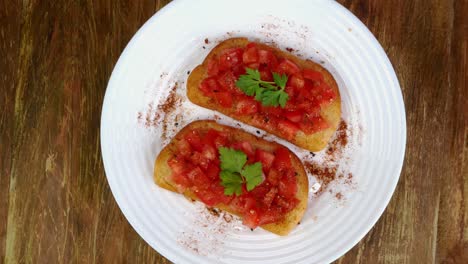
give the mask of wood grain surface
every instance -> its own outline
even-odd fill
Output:
[[[84,0],[78,1],[0,0],[0,262],[9,263],[170,263],[140,238],[128,223],[116,204],[105,177],[100,149],[99,130],[102,101],[110,74],[122,50],[139,27],[168,1],[142,1]],[[395,0],[391,1],[355,0],[339,0],[366,24],[383,46],[395,68],[401,85],[406,109],[408,133],[405,163],[397,189],[387,209],[376,225],[359,244],[336,262],[339,263],[468,263],[468,207],[467,124],[468,116],[467,67],[468,5],[466,0]]]

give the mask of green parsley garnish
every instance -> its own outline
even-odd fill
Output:
[[[288,94],[284,91],[288,78],[285,74],[281,75],[277,73],[273,72],[273,76],[274,82],[265,81],[261,80],[260,72],[256,69],[246,68],[246,74],[240,76],[236,82],[236,86],[242,90],[246,95],[255,97],[255,100],[259,101],[265,106],[276,106],[280,105],[283,109],[285,107],[286,103],[289,98]]]
[[[235,150],[230,148],[220,147],[219,149],[221,165],[221,171],[220,175],[221,179],[221,185],[225,187],[224,192],[225,195],[234,195],[232,194],[240,195],[242,192],[242,184],[245,183],[248,191],[252,190],[263,181],[262,174],[262,164],[259,162],[249,165],[245,165],[247,161],[247,155],[241,151]]]

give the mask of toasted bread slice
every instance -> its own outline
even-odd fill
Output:
[[[299,67],[314,70],[322,73],[326,84],[334,91],[337,96],[335,100],[321,108],[321,117],[329,124],[328,128],[317,132],[313,134],[305,134],[300,130],[290,142],[298,146],[311,151],[319,151],[326,147],[327,143],[338,127],[341,115],[341,102],[339,90],[336,82],[330,72],[320,65],[312,61],[300,59],[298,57],[274,47],[259,43],[256,45],[262,49],[271,50],[276,56],[288,59],[296,63]],[[207,70],[208,62],[211,58],[218,57],[221,52],[229,48],[245,47],[250,41],[246,38],[232,38],[224,41],[217,45],[207,56],[201,65],[199,65],[193,70],[188,78],[187,85],[187,93],[189,100],[198,105],[206,108],[220,112],[228,116],[253,126],[256,126],[253,121],[253,116],[249,115],[237,115],[234,109],[221,107],[215,100],[202,94],[198,88],[200,84],[207,76]],[[278,130],[273,128],[257,126],[257,127],[277,136],[282,137]]]
[[[154,175],[154,179],[157,185],[170,191],[178,192],[177,186],[171,179],[172,171],[168,164],[168,160],[175,155],[177,150],[176,146],[178,141],[184,138],[184,135],[194,130],[201,131],[206,131],[213,129],[226,132],[234,141],[247,141],[251,143],[253,147],[262,149],[271,152],[282,145],[264,140],[239,129],[219,124],[214,121],[196,121],[183,128],[159,154],[155,162]],[[287,235],[299,222],[302,218],[307,206],[308,194],[308,179],[306,173],[302,164],[295,154],[289,151],[293,167],[297,174],[296,179],[298,186],[296,196],[299,202],[295,208],[287,213],[281,221],[260,226],[264,229],[279,235]],[[236,215],[227,205],[220,203],[214,207]],[[198,200],[196,195],[191,191],[187,189],[182,194],[191,199]]]

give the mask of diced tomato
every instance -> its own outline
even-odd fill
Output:
[[[257,63],[253,63],[247,64],[247,68],[254,69],[258,69],[260,67],[260,63],[256,62]]]
[[[279,107],[267,106],[263,106],[262,104],[261,109],[262,107],[262,112],[266,113],[271,116],[276,117],[280,117],[282,114],[282,109]]]
[[[311,118],[311,120],[314,125],[318,130],[318,131],[329,128],[329,125],[327,121],[320,116],[316,117]]]
[[[293,111],[286,111],[284,114],[285,117],[292,122],[298,123],[299,122],[302,120],[303,113],[301,111],[295,110],[291,110]]]
[[[276,57],[273,53],[273,52],[268,50],[264,50],[260,49],[261,50],[258,50],[259,59],[259,63],[267,66],[271,69],[275,69],[277,67],[278,61]]]
[[[223,203],[226,204],[226,205],[230,203],[234,197],[232,196],[228,196],[224,194],[224,187],[219,183],[221,182],[215,181],[217,182],[213,182],[210,187],[209,190],[216,195],[217,201],[215,202],[219,203]]]
[[[236,78],[239,78],[240,75],[242,75],[246,74],[246,69],[244,65],[241,64],[233,67],[232,66],[232,71]]]
[[[273,154],[267,151],[257,148],[255,152],[255,159],[256,161],[260,161],[262,164],[262,166],[263,172],[267,173],[270,169],[275,157]]]
[[[174,181],[178,184],[183,186],[184,187],[189,187],[192,185],[191,181],[188,177],[186,172],[192,168],[187,164],[187,163],[182,160],[176,159],[170,159],[169,161],[168,159],[168,164],[172,171],[172,177]]]
[[[207,144],[212,146],[216,148],[216,149],[222,146],[225,146],[227,142],[227,138],[225,134],[221,133],[218,131],[214,129],[209,129],[203,138],[202,141],[203,144]]]
[[[220,133],[213,141],[216,148],[223,147],[221,146],[226,146],[228,142],[227,135],[223,133]]]
[[[195,186],[206,186],[208,183],[209,185],[210,180],[203,172],[200,168],[201,167],[195,167],[195,168],[188,172],[187,175],[187,176],[190,180]]]
[[[300,130],[300,128],[298,125],[287,120],[282,120],[278,122],[277,126],[280,131],[285,137],[286,139],[290,140],[294,138],[298,130]]]
[[[208,76],[210,76],[210,77],[218,75],[219,71],[219,65],[217,60],[213,58],[214,59],[212,59],[208,61],[207,70]]]
[[[219,76],[218,76],[217,80],[221,87],[224,91],[228,91],[232,93],[239,94],[243,94],[243,93],[236,85],[237,78],[236,77],[233,73],[232,71],[227,71],[225,72]]]
[[[194,152],[193,152],[189,159],[192,163],[193,164],[202,168],[205,170],[207,169],[210,163],[210,161],[206,158],[204,157],[202,153],[196,151]]]
[[[281,176],[280,172],[276,169],[272,168],[274,169],[270,169],[267,178],[268,182],[271,183],[272,186],[274,186],[278,185],[279,181],[281,177]]]
[[[283,214],[281,210],[281,208],[276,207],[272,207],[263,212],[260,218],[259,225],[262,225],[276,222],[283,218]]]
[[[202,156],[206,159],[210,161],[212,161],[216,159],[217,157],[217,150],[211,145],[204,144],[202,150]]]
[[[215,78],[211,78],[211,77],[203,80],[200,84],[199,88],[203,93],[206,96],[210,96],[213,92],[217,92],[221,90],[221,86],[220,85]]]
[[[283,212],[287,212],[291,210],[295,206],[294,201],[295,198],[289,199],[280,196],[276,196],[274,202],[276,204],[281,207],[281,208]]]
[[[287,59],[283,59],[277,67],[277,72],[282,74],[283,73],[290,75],[293,74],[298,73],[300,72],[300,68],[293,62],[292,61]]]
[[[259,59],[258,51],[256,47],[255,46],[251,46],[246,48],[243,54],[243,63],[246,64],[257,63]]]
[[[191,146],[190,145],[187,140],[183,138],[183,139],[180,140],[176,142],[176,147],[181,155],[184,157],[189,157],[192,152]]]
[[[203,147],[203,146],[199,133],[196,131],[191,131],[185,135],[185,140],[189,143],[191,147],[197,151],[202,151]]]
[[[254,198],[250,196],[245,196],[244,199],[244,212],[248,212],[249,211],[253,208],[255,207],[256,203],[256,202],[255,198]]]
[[[254,198],[247,194],[247,195],[236,196],[232,201],[231,203],[231,207],[235,212],[244,213],[248,212],[251,209],[256,205],[256,202]]]
[[[254,42],[250,42],[246,45],[246,49],[252,48],[253,47],[257,47],[257,44]]]
[[[255,101],[249,98],[243,98],[236,103],[236,113],[243,115],[248,115],[253,114],[258,112],[258,102]]]
[[[234,67],[235,66],[242,64],[243,49],[239,48],[232,48],[224,51],[221,55],[219,59],[219,69],[223,71],[228,70]]]
[[[243,141],[241,142],[235,142],[232,146],[233,149],[239,150],[245,153],[250,161],[254,161],[255,156],[255,152],[252,145],[248,142],[247,141]]]
[[[312,100],[315,98],[314,95],[314,93],[316,89],[313,82],[309,80],[306,79],[304,83],[304,85],[303,89],[298,90],[298,97],[307,99]]]
[[[275,152],[275,159],[273,164],[274,168],[278,169],[280,171],[286,170],[290,168],[291,166],[291,160],[289,151],[285,148],[283,147],[279,147]]]
[[[316,99],[310,100],[306,98],[302,97],[297,97],[295,103],[294,108],[302,112],[308,116],[319,116],[321,110],[320,105]]]
[[[197,188],[195,191],[196,196],[204,203],[208,206],[211,207],[216,205],[220,203],[220,196],[209,189],[203,188]]]
[[[310,117],[305,120],[300,125],[301,130],[306,134],[311,134],[328,128],[329,124],[320,116],[313,116],[315,117]]]
[[[304,69],[303,72],[303,77],[312,81],[322,82],[323,80],[323,74],[317,71],[316,71],[309,69]]]
[[[260,197],[264,197],[268,192],[270,189],[270,188],[269,184],[265,181],[264,182],[257,186],[252,190],[250,192],[251,195],[257,199]]]
[[[206,171],[206,175],[211,179],[214,180],[219,179],[220,168],[218,164],[214,163],[210,163]]]
[[[259,226],[260,220],[259,215],[256,210],[251,209],[250,211],[246,212],[243,216],[242,223],[247,226],[251,228],[255,228]]]
[[[321,86],[322,90],[321,94],[322,98],[321,104],[323,103],[327,103],[333,101],[336,97],[336,93],[329,87],[325,84],[323,83]]]
[[[297,95],[296,88],[290,85],[286,85],[285,90],[289,97],[289,99],[286,104],[286,108],[288,108],[288,105],[293,105],[292,102]]]
[[[310,104],[308,108],[306,110],[308,116],[311,117],[319,117],[320,115],[321,110],[320,105],[314,104]]]
[[[183,188],[178,188],[179,191],[182,192],[187,188],[191,187],[192,185],[191,181],[190,180],[185,173],[177,174],[173,173],[172,176],[173,181],[177,184],[181,186]]]
[[[168,166],[171,168],[171,169],[174,174],[180,174],[184,173],[187,167],[187,165],[183,160],[174,158],[172,158],[167,161]]]
[[[297,190],[297,185],[295,181],[291,180],[285,179],[287,177],[283,177],[278,184],[279,194],[287,198],[294,197],[295,197]]]
[[[305,83],[304,78],[299,74],[294,74],[290,76],[288,81],[288,85],[290,85],[298,89],[302,89],[304,87]]]
[[[271,72],[271,70],[268,70],[270,69],[264,67],[260,67],[259,71],[260,73],[261,80],[266,81],[273,81],[273,76]]]
[[[214,93],[214,95],[218,103],[223,107],[228,108],[232,107],[232,97],[231,93],[227,92],[216,92],[218,93]]]
[[[278,189],[276,187],[272,187],[264,197],[263,199],[263,203],[268,207],[271,205],[276,196],[278,192]]]

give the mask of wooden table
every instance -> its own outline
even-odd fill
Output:
[[[101,107],[108,79],[121,52],[137,29],[168,1],[89,1],[0,0],[0,262],[13,263],[169,263],[140,238],[130,226],[119,209],[110,191],[104,172],[100,148],[99,131]],[[468,2],[463,0],[396,0],[392,1],[342,0],[340,2],[360,18],[376,36],[388,54],[400,80],[406,108],[408,133],[406,159],[397,189],[387,209],[376,225],[358,245],[336,262],[339,263],[468,263],[468,229],[467,102],[467,24]]]

